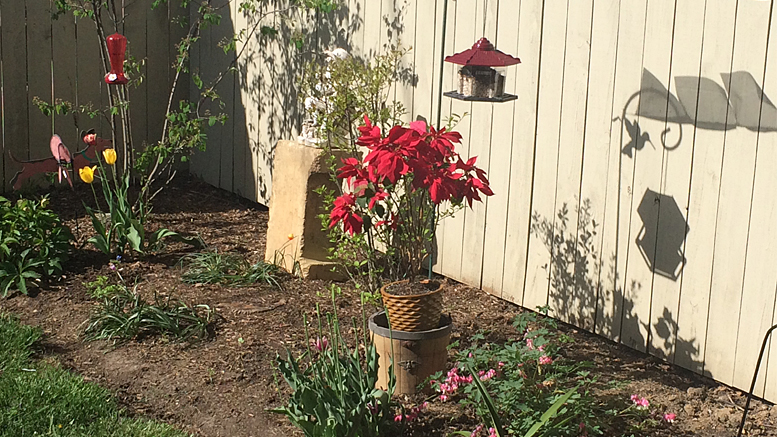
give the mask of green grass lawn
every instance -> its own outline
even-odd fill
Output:
[[[42,436],[61,437],[87,436],[92,437],[183,437],[187,435],[166,424],[124,417],[109,391],[95,384],[85,382],[80,376],[44,362],[29,359],[34,344],[42,335],[38,329],[20,324],[9,315],[0,314],[0,437]]]

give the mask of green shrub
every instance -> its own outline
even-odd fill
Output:
[[[24,199],[13,202],[0,196],[0,269],[0,293],[5,298],[13,287],[28,295],[28,286],[36,285],[38,280],[61,272],[71,247],[70,243],[73,237],[69,229],[62,224],[58,216],[46,207],[48,200],[46,196],[39,201]]]

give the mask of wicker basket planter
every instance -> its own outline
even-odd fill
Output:
[[[390,289],[409,281],[405,280],[386,284],[381,289],[383,303],[389,315],[392,329],[407,332],[427,331],[438,327],[442,316],[442,283],[439,283],[439,287],[427,293],[410,295],[397,295],[389,293]]]

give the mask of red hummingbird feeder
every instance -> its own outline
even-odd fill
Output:
[[[467,101],[479,101],[504,102],[517,99],[516,95],[504,93],[506,74],[506,67],[521,63],[520,59],[504,53],[496,49],[492,43],[484,37],[480,39],[469,49],[446,57],[445,61],[463,66],[458,70],[458,91],[444,92],[445,96]]]
[[[123,66],[125,58],[125,54],[127,45],[127,38],[120,34],[116,33],[107,37],[106,40],[111,67],[110,72],[105,77],[105,83],[112,85],[120,85],[127,84],[129,80],[124,73]]]

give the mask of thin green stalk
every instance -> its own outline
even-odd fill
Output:
[[[312,356],[313,358],[312,352],[310,348],[310,340],[307,317],[307,314],[303,313],[303,323],[305,331],[305,342],[308,355],[308,359],[312,362]]]

